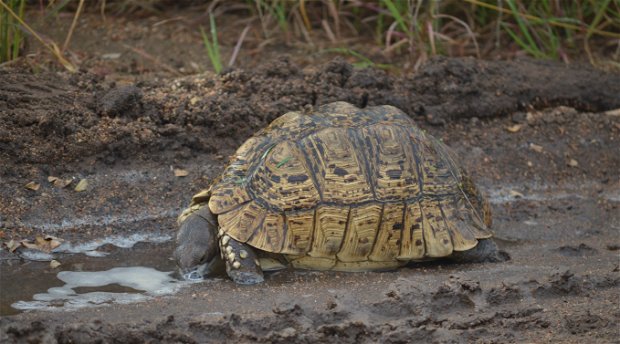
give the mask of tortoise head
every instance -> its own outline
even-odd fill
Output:
[[[174,252],[174,257],[182,275],[187,280],[201,280],[210,273],[221,259],[219,253],[219,247],[217,243],[217,229],[218,227],[216,217],[210,212],[209,207],[205,205],[183,218],[177,236],[177,247]]]

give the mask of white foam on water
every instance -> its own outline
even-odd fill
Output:
[[[25,225],[44,231],[55,231],[70,228],[78,228],[90,225],[106,226],[113,225],[122,225],[127,223],[131,223],[149,220],[157,220],[157,219],[173,217],[177,216],[180,210],[178,209],[159,209],[158,211],[142,212],[135,214],[126,214],[97,216],[85,216],[81,218],[70,219],[64,219],[59,223],[42,222],[40,221],[26,222]]]
[[[126,236],[119,235],[115,235],[81,243],[64,242],[52,251],[54,253],[84,253],[87,255],[95,257],[101,257],[106,255],[108,253],[96,251],[99,247],[109,244],[122,248],[132,248],[137,242],[163,243],[172,239],[172,235],[168,234],[150,233],[134,233]]]
[[[53,255],[45,252],[32,249],[24,249],[18,251],[19,256],[24,259],[35,261],[50,261],[54,259]]]
[[[48,289],[46,293],[35,294],[32,301],[19,301],[11,305],[14,309],[23,310],[44,310],[75,309],[92,306],[114,304],[122,304],[145,301],[156,296],[175,294],[181,287],[190,283],[177,280],[171,277],[172,272],[162,272],[152,268],[144,267],[119,267],[104,271],[85,272],[67,271],[60,271],[56,277],[66,284],[61,287],[55,287]],[[115,284],[131,288],[137,292],[112,292],[96,291],[78,294],[74,289],[82,287],[101,287]]]

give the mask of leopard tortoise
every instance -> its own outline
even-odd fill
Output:
[[[418,128],[408,116],[394,106],[382,106],[359,108],[344,102],[335,102],[311,111],[286,113],[250,138],[238,149],[223,173],[209,188],[193,196],[190,206],[179,217],[180,227],[174,256],[184,276],[190,279],[206,276],[217,261],[224,262],[228,276],[238,284],[255,284],[263,281],[262,259],[279,259],[283,264],[302,269],[350,271],[370,271],[395,269],[410,262],[445,257],[463,261],[495,260],[499,252],[491,237],[491,216],[488,203],[459,164],[453,152],[444,144]]]

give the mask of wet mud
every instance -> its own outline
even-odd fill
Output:
[[[174,296],[158,296],[144,303],[118,304],[67,311],[33,311],[0,317],[0,342],[9,342],[262,342],[447,342],[618,342],[620,314],[619,262],[620,194],[620,75],[582,67],[526,60],[506,62],[440,58],[430,61],[416,74],[398,76],[371,69],[358,70],[342,60],[301,68],[287,59],[279,59],[252,70],[234,69],[217,76],[209,74],[117,85],[87,72],[73,76],[46,73],[34,75],[18,70],[0,70],[0,227],[3,243],[43,235],[56,235],[75,246],[108,237],[150,232],[155,237],[174,237],[176,213],[188,203],[190,197],[216,177],[235,148],[254,132],[287,111],[344,99],[359,106],[385,104],[396,105],[414,118],[421,127],[453,147],[492,202],[497,244],[512,257],[504,263],[458,264],[441,261],[420,264],[385,273],[337,273],[286,271],[269,274],[264,285],[239,287],[224,277],[185,286]],[[21,247],[11,254],[5,246],[0,251],[2,271],[18,271],[25,264],[36,264],[52,276],[48,262],[25,261]],[[104,246],[116,260],[117,266],[157,265],[123,255],[121,250]],[[50,252],[50,256],[64,264],[52,271],[73,270],[72,260],[83,259],[65,252]],[[18,273],[2,273],[2,288],[29,280]],[[48,181],[50,176],[72,181],[66,188]],[[82,178],[88,180],[86,191],[78,192],[73,189]],[[159,252],[156,259],[167,260],[172,253]],[[31,182],[40,186],[35,190],[25,186]],[[47,287],[43,286],[31,293],[44,293]]]

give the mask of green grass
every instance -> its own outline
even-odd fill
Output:
[[[209,17],[210,23],[210,30],[211,38],[208,36],[202,27],[200,29],[204,44],[210,61],[216,73],[220,73],[223,68],[221,57],[220,48],[218,42],[217,32],[215,20],[211,13]]]
[[[22,31],[19,28],[19,23],[14,17],[4,6],[0,6],[0,63],[10,61],[18,58],[23,45],[24,39]],[[26,2],[25,0],[7,0],[6,3],[2,0],[0,0],[14,12],[19,18],[23,19]]]
[[[375,63],[367,56],[406,63],[406,68],[415,68],[432,55],[494,57],[498,56],[511,57],[526,54],[536,58],[568,61],[586,56],[595,65],[604,60],[620,67],[620,0],[361,0],[228,0],[224,1],[206,1],[201,5],[215,13],[234,14],[247,26],[238,41],[242,42],[249,30],[249,40],[262,48],[267,45],[281,45],[295,49],[305,46],[311,51],[338,53],[353,59],[358,67],[389,67]],[[0,8],[0,62],[18,58],[26,30],[52,52],[63,65],[67,66],[68,62],[63,60],[66,44],[60,49],[52,42],[42,39],[15,18],[21,16],[23,21],[24,7],[38,9],[37,1],[15,0],[0,0],[15,12],[15,16],[9,14],[4,7]],[[108,0],[102,3],[120,16],[138,9],[151,11],[155,14],[165,11],[167,2],[160,0]],[[209,17],[209,31],[200,28],[203,43],[213,69],[219,74],[223,69],[215,19],[212,13]],[[60,11],[74,11],[77,0],[58,0],[47,2],[46,16],[55,15]],[[99,11],[102,2],[94,1],[85,3],[86,10]],[[358,49],[357,43],[364,47],[372,47],[372,53]],[[237,44],[233,56],[244,53]],[[178,6],[196,3],[181,1]],[[223,37],[230,37],[230,32],[225,32]]]

